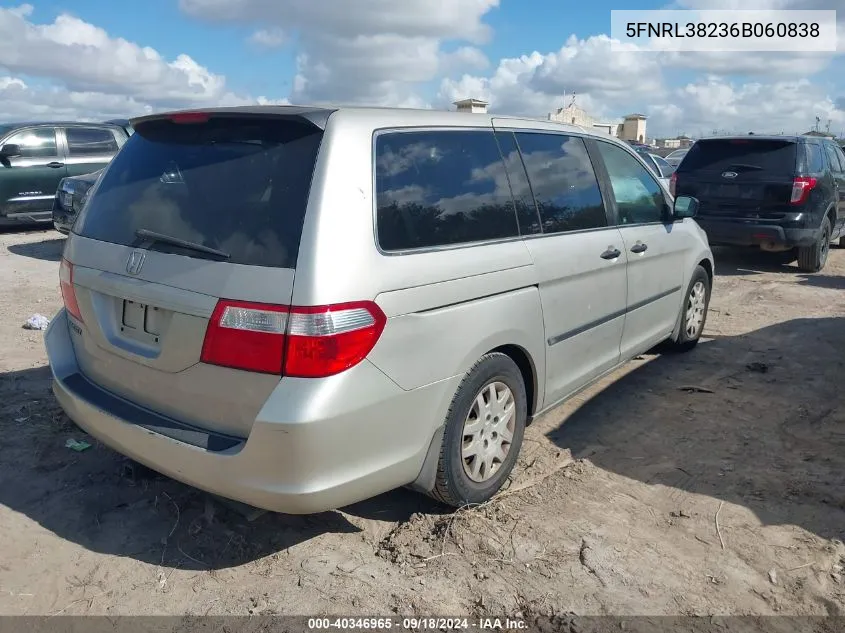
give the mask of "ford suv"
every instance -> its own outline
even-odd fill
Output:
[[[835,142],[812,136],[744,136],[701,139],[693,145],[671,178],[671,185],[676,194],[696,197],[700,203],[697,221],[707,233],[710,244],[756,248],[771,252],[788,253],[798,260],[799,268],[807,272],[818,272],[825,266],[831,241],[840,239],[845,243],[845,155]]]

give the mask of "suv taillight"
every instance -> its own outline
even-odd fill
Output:
[[[310,307],[292,307],[224,300],[219,300],[208,326],[201,356],[201,362],[250,371],[297,377],[325,377],[337,374],[361,362],[375,346],[385,326],[386,317],[374,302],[359,302]]]
[[[671,195],[674,197],[676,194],[677,178],[677,174],[674,172],[671,174],[669,187]]]
[[[82,322],[83,321],[76,296],[73,281],[73,265],[67,260],[62,258],[59,272],[61,293],[65,307],[68,313],[76,319]]]
[[[811,190],[817,185],[817,179],[813,177],[796,177],[793,182],[790,204],[795,205],[800,205],[806,202]]]

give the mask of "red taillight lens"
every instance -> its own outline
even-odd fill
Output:
[[[83,321],[76,296],[73,281],[73,266],[70,262],[63,258],[60,264],[60,287],[65,307],[69,314],[79,321]]]
[[[220,300],[216,306],[207,329],[200,360],[205,363],[264,373],[281,374],[283,361],[285,337],[288,315],[288,307],[257,303]]]
[[[300,377],[325,377],[339,373],[355,365],[364,359],[374,347],[384,329],[386,317],[379,307],[371,302],[357,302],[329,306],[307,307],[295,307],[291,309],[285,363],[285,375]]]
[[[817,179],[813,177],[796,177],[793,182],[790,204],[795,205],[803,204],[809,196],[810,192],[817,184]]]
[[[671,193],[673,197],[676,195],[677,179],[677,174],[673,172],[671,175],[670,180],[669,188]]]
[[[202,112],[181,112],[170,115],[169,119],[174,123],[181,124],[199,124],[208,122],[210,117],[208,113]]]
[[[292,307],[222,300],[216,306],[207,330],[201,357],[201,362],[251,371],[298,377],[327,377],[341,372],[361,362],[371,351],[384,329],[386,317],[376,304],[367,301],[315,307]]]

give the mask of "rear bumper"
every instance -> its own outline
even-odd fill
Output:
[[[757,222],[739,219],[714,219],[698,216],[695,220],[707,234],[710,245],[739,246],[753,246],[765,248],[790,248],[811,246],[818,241],[820,234],[820,228],[787,228],[773,223]]]
[[[69,234],[71,228],[75,220],[75,214],[70,214],[58,208],[54,207],[51,216],[54,228],[58,231],[66,235]]]
[[[442,421],[458,383],[458,377],[406,392],[367,361],[331,379],[321,381],[283,378],[262,409],[247,439],[235,438],[189,427],[106,392],[81,374],[75,356],[66,312],[62,309],[50,325],[44,339],[54,380],[53,391],[68,416],[88,433],[116,451],[174,479],[209,492],[272,511],[296,514],[307,514],[338,508],[414,482],[420,474],[433,434]]]

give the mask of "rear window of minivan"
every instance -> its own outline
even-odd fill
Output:
[[[739,170],[764,171],[769,174],[790,175],[796,171],[797,144],[792,140],[769,139],[743,139],[710,139],[697,141],[686,155],[678,168],[677,172],[704,171],[718,171]]]
[[[127,246],[143,247],[195,257],[208,257],[203,252],[160,241],[151,243],[137,232],[159,234],[226,253],[228,263],[287,268],[295,267],[313,171],[323,132],[309,123],[280,118],[246,118],[212,117],[205,123],[178,124],[166,119],[142,122],[107,168],[75,225],[74,232],[84,237]]]

